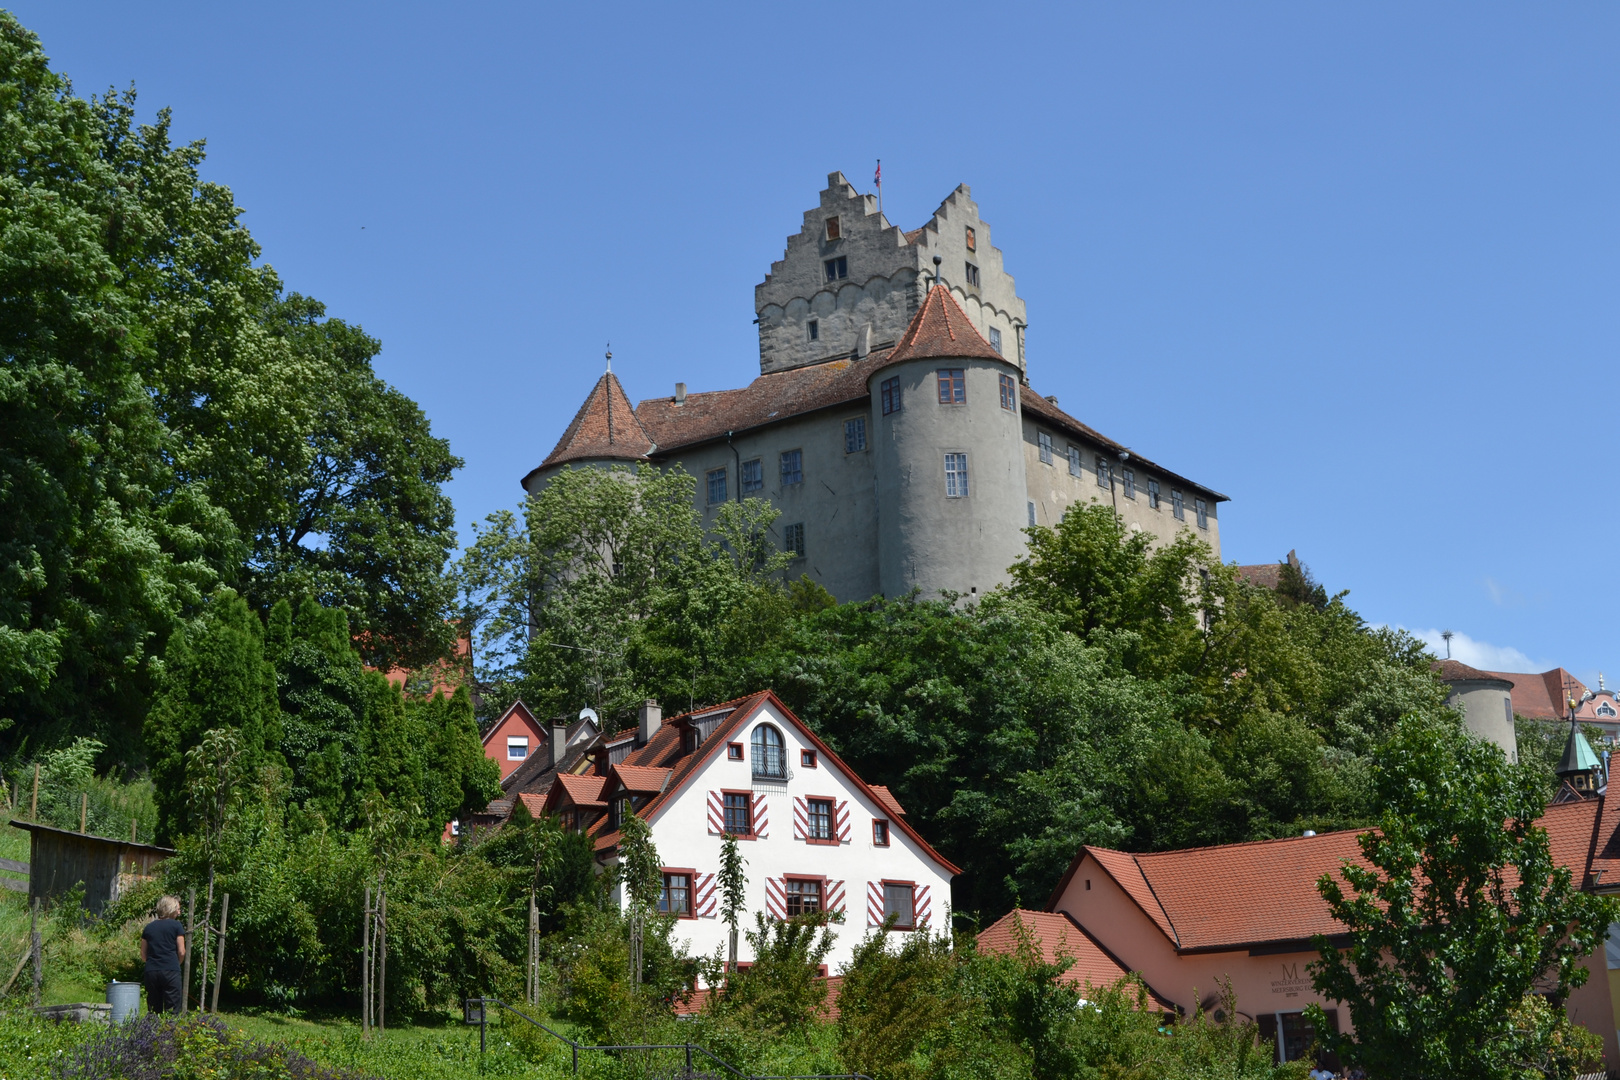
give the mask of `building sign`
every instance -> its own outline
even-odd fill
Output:
[[[1300,971],[1301,964],[1297,961],[1292,963],[1283,963],[1279,965],[1281,975],[1271,981],[1271,992],[1275,995],[1281,995],[1287,998],[1296,998],[1312,990],[1311,978]]]

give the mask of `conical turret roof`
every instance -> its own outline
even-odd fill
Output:
[[[1600,762],[1592,750],[1588,742],[1575,723],[1571,723],[1569,737],[1563,754],[1555,771],[1558,776],[1566,776],[1600,768]]]
[[[635,461],[644,459],[655,445],[639,421],[618,379],[609,370],[599,379],[552,452],[540,465],[544,468],[579,460],[596,459]]]
[[[923,358],[982,358],[1006,362],[1006,358],[990,346],[946,287],[937,284],[931,289],[900,340],[887,358],[885,364]]]

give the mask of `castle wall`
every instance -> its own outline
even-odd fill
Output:
[[[1025,551],[1025,472],[1017,412],[1001,408],[998,376],[1011,373],[1011,366],[989,360],[921,359],[880,368],[869,381],[873,403],[881,402],[880,383],[898,377],[903,395],[901,411],[884,417],[874,406],[880,578],[883,594],[894,598],[917,588],[929,599],[946,589],[969,596],[986,592],[1008,581],[1007,570]],[[959,405],[938,403],[937,369],[961,367],[966,373],[966,403]],[[968,453],[968,495],[958,498],[947,497],[944,455],[950,451]]]
[[[877,526],[873,490],[873,425],[869,410],[863,402],[829,409],[736,436],[733,449],[722,441],[691,448],[665,463],[665,468],[678,462],[697,479],[697,502],[707,528],[713,526],[719,506],[708,503],[707,472],[719,468],[727,469],[727,499],[735,501],[739,491],[739,461],[760,460],[765,489],[747,494],[767,499],[782,512],[773,528],[774,543],[782,548],[788,525],[803,525],[805,556],[794,559],[786,571],[789,581],[806,574],[842,601],[867,599],[880,591],[877,569]],[[802,452],[802,483],[782,485],[779,455],[797,449]],[[845,453],[845,421],[857,418],[866,420],[867,450]]]
[[[1451,684],[1452,692],[1445,703],[1462,712],[1465,725],[1470,732],[1500,747],[1510,762],[1517,762],[1517,746],[1511,699],[1511,684],[1504,680],[1458,681]]]
[[[1021,428],[1027,479],[1027,500],[1034,505],[1036,524],[1054,528],[1069,508],[1077,503],[1101,503],[1116,507],[1127,528],[1133,526],[1154,536],[1159,543],[1167,543],[1183,532],[1191,532],[1210,545],[1217,560],[1221,557],[1217,503],[1206,495],[1137,462],[1120,463],[1117,452],[1073,435],[1026,414]],[[1097,483],[1097,454],[1102,453],[1114,469],[1114,491]],[[1039,435],[1044,432],[1052,439],[1052,463],[1041,462]],[[1205,498],[1207,505],[1207,529],[1198,528],[1194,499]],[[1070,475],[1069,446],[1080,449],[1081,467],[1080,476]],[[1177,490],[1183,494],[1185,521],[1174,518],[1172,492]],[[1136,489],[1134,499],[1126,496],[1121,470],[1131,468]],[[1158,481],[1161,499],[1156,509],[1150,505],[1148,481]]]

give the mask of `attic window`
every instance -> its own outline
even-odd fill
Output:
[[[889,846],[889,822],[884,819],[873,819],[873,846],[885,847]]]
[[[976,251],[976,234],[973,227],[966,227],[965,234],[965,239],[966,249],[970,252]]]
[[[801,767],[808,768],[817,768],[817,760],[816,751],[812,749],[801,749]]]
[[[847,278],[847,257],[838,257],[824,261],[826,281],[831,282]]]
[[[833,241],[840,239],[841,233],[840,224],[840,220],[838,216],[834,216],[826,219],[826,240]]]
[[[965,263],[965,274],[968,285],[975,287],[980,286],[980,277],[979,268],[971,262]]]
[[[508,737],[507,742],[508,760],[521,760],[526,759],[528,752],[528,737]]]
[[[727,743],[727,760],[740,761],[744,760],[744,752],[742,743],[733,742]]]

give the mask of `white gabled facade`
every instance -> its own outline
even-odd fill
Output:
[[[729,939],[716,882],[724,831],[736,832],[745,861],[747,910],[738,920],[742,929],[754,926],[754,911],[779,919],[814,907],[843,915],[832,927],[836,945],[827,960],[830,975],[851,959],[857,943],[894,909],[899,932],[949,927],[950,880],[958,871],[911,828],[886,790],[872,788],[851,771],[768,691],[726,707],[669,719],[619,764],[608,766],[603,798],[611,815],[597,827],[599,856],[615,861],[617,836],[611,811],[615,798],[631,797],[649,825],[666,874],[666,903],[682,913],[675,932],[693,954],[714,955]],[[751,961],[746,939],[739,940],[739,961]]]

